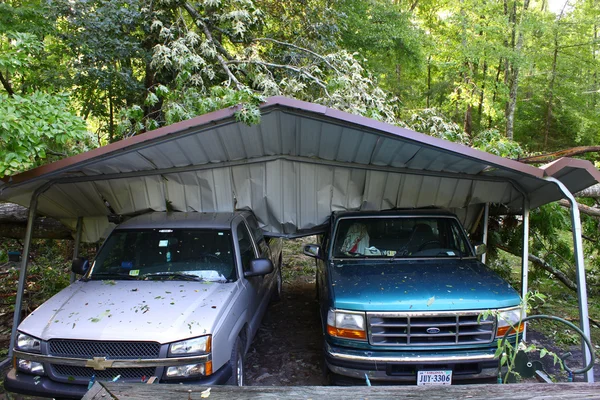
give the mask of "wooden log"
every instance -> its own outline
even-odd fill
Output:
[[[5,237],[15,239],[23,239],[25,235],[28,215],[28,209],[19,205],[10,203],[0,203],[0,237]],[[65,226],[58,220],[48,217],[38,216],[35,221],[33,235],[34,238],[52,239],[73,239],[71,230]]]
[[[242,399],[246,400],[269,399],[326,399],[330,400],[347,399],[421,399],[426,400],[457,399],[484,400],[509,398],[513,400],[530,400],[543,398],[562,399],[598,399],[600,395],[600,383],[583,383],[577,382],[550,384],[537,383],[517,384],[488,384],[437,386],[361,386],[339,387],[307,386],[280,386],[274,387],[248,386],[244,387],[224,386],[213,386],[207,399],[214,400]],[[146,400],[150,399],[177,400],[202,400],[201,394],[207,387],[192,385],[170,385],[110,382],[96,382],[92,389],[82,398],[86,400],[106,400],[111,399]]]

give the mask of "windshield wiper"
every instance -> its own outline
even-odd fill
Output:
[[[163,279],[183,280],[192,281],[203,281],[203,278],[196,275],[174,272],[158,272],[156,273],[149,273],[141,276],[140,279],[156,279],[154,278]]]

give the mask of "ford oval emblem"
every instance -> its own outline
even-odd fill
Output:
[[[440,328],[435,327],[431,327],[426,330],[426,332],[429,334],[436,334],[440,333]]]

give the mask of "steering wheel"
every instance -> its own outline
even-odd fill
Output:
[[[432,239],[434,240],[430,240],[424,243],[418,247],[417,252],[424,250],[427,247],[435,244],[439,246],[437,247],[441,247],[441,241],[440,241],[436,239]]]
[[[564,324],[576,331],[583,340],[590,352],[590,359],[588,363],[584,368],[573,370],[566,365],[565,360],[572,355],[570,352],[566,353],[559,357],[562,365],[569,374],[570,380],[573,374],[582,374],[588,371],[594,366],[595,354],[590,340],[580,328],[570,322],[556,316],[542,315],[533,315],[522,319],[521,323],[536,319],[544,319],[556,321]],[[522,368],[533,374],[536,368],[536,364],[542,365],[539,361],[530,362],[523,351],[519,350],[517,353],[516,357],[521,359],[524,364]],[[504,335],[500,343],[500,348],[503,347],[508,336],[512,331],[514,334],[514,330],[509,329]],[[502,365],[498,364],[497,374],[500,384],[502,380],[500,372]],[[505,377],[505,379],[510,379],[510,377]],[[517,360],[515,358],[515,365]]]
[[[219,263],[223,263],[223,260],[218,256],[209,252],[199,253],[199,257],[203,257],[207,259],[211,258],[215,260]]]

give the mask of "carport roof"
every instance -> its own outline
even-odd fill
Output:
[[[253,209],[266,230],[276,234],[289,235],[308,231],[323,223],[331,212],[339,210],[409,208],[432,206],[455,210],[468,210],[486,203],[503,203],[513,212],[521,211],[524,198],[528,198],[532,208],[561,199],[563,195],[557,186],[544,178],[551,176],[561,180],[571,192],[576,192],[600,181],[600,174],[588,160],[562,159],[542,168],[538,168],[396,126],[314,104],[282,97],[272,97],[260,106],[261,123],[252,126],[236,121],[235,114],[239,107],[227,108],[155,130],[18,174],[0,182],[0,199],[28,206],[35,190],[43,191],[39,199],[38,210],[42,214],[58,218],[73,226],[77,217],[84,217],[85,240],[94,240],[104,235],[106,216],[112,213],[125,214],[164,210],[214,212],[249,207]]]

